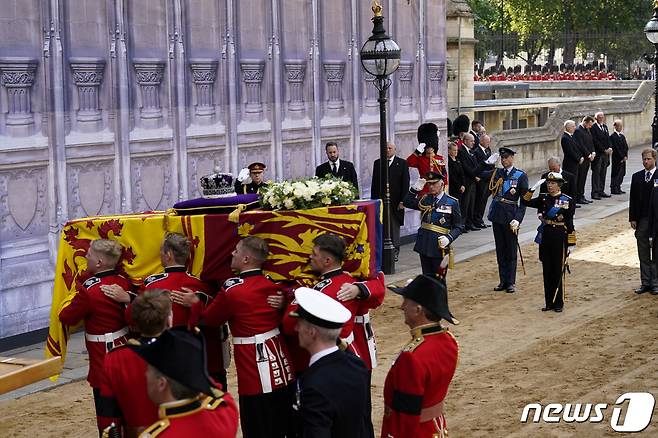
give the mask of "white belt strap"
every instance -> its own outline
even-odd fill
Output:
[[[370,322],[370,317],[369,313],[367,313],[363,315],[356,315],[354,318],[354,322],[358,324],[366,324]]]
[[[341,341],[348,345],[352,344],[354,341],[354,335],[352,331],[347,337],[343,338],[341,338]]]
[[[85,337],[88,341],[93,342],[100,342],[109,343],[124,336],[129,333],[128,327],[125,327],[115,332],[108,333],[101,335],[97,335],[85,333]]]
[[[262,343],[280,334],[278,327],[267,332],[253,336],[249,337],[233,337],[233,345],[242,345],[255,344]]]

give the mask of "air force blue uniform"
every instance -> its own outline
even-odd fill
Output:
[[[411,187],[403,201],[404,207],[421,211],[421,226],[418,230],[414,251],[420,254],[422,270],[423,274],[435,275],[439,274],[439,266],[442,260],[448,253],[450,247],[440,248],[438,238],[445,235],[451,243],[462,233],[464,227],[458,200],[445,193],[437,196],[426,194],[420,198],[416,197],[419,192]]]
[[[517,263],[517,248],[518,244],[517,234],[511,230],[510,225],[511,220],[517,220],[520,224],[524,219],[526,207],[518,202],[528,191],[528,178],[525,172],[512,166],[510,169],[499,168],[492,171],[487,171],[482,174],[485,180],[490,176],[489,187],[492,197],[488,218],[492,223],[496,249],[496,253],[499,270],[500,288],[506,288],[512,293],[515,282]]]

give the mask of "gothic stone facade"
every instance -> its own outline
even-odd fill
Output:
[[[360,65],[358,51],[372,31],[370,1],[353,0],[0,0],[0,339],[47,326],[59,232],[66,221],[78,217],[169,208],[178,200],[199,197],[198,179],[216,166],[234,173],[255,159],[268,163],[267,178],[278,180],[310,176],[324,157],[324,142],[338,140],[343,158],[354,161],[365,197],[369,194],[372,164],[379,154],[377,93]],[[420,121],[445,122],[445,0],[383,0],[386,28],[402,48],[402,64],[393,79],[389,103],[389,134],[404,156],[416,147],[415,130]],[[418,223],[410,212],[408,232]]]

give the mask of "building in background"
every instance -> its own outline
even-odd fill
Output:
[[[316,165],[324,160],[324,143],[330,139],[339,142],[343,156],[355,164],[365,198],[368,194],[373,161],[379,156],[379,121],[377,92],[360,65],[359,50],[372,31],[370,1],[353,0],[0,0],[0,340],[47,327],[59,232],[67,220],[88,216],[167,209],[179,200],[200,196],[198,179],[216,166],[234,173],[254,159],[268,163],[268,178],[279,180],[311,176]],[[427,120],[446,126],[446,0],[383,0],[385,27],[402,49],[401,67],[393,77],[389,103],[390,137],[403,157],[416,147],[416,127]],[[409,215],[406,232],[417,228],[417,217]],[[442,131],[442,149],[447,142]]]

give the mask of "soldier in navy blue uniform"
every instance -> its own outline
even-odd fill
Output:
[[[535,240],[539,245],[539,256],[543,269],[545,300],[545,306],[541,311],[549,311],[562,312],[564,301],[564,280],[566,259],[569,253],[568,247],[576,244],[576,238],[573,221],[575,209],[575,202],[571,197],[561,192],[561,188],[564,182],[562,175],[556,172],[549,172],[545,179],[539,180],[525,195],[522,199],[522,203],[537,210],[541,223],[538,229],[538,234]],[[547,193],[540,193],[538,197],[532,199],[533,193],[546,181]]]
[[[457,200],[444,192],[443,174],[435,172],[428,172],[424,178],[419,179],[409,191],[403,201],[405,207],[421,211],[421,226],[418,231],[414,251],[419,253],[423,274],[434,275],[440,278],[445,278],[445,270],[441,265],[442,259],[451,252],[450,245],[463,231],[463,223],[459,204]],[[426,183],[428,187],[428,193],[419,198],[418,194],[424,187]]]
[[[250,164],[247,168],[242,169],[235,183],[235,190],[237,194],[258,194],[260,188],[266,188],[269,184],[264,181],[264,172],[267,167],[265,164],[259,162],[255,162]]]
[[[518,229],[524,217],[525,211],[525,205],[518,203],[528,190],[528,178],[525,172],[513,166],[515,152],[508,148],[503,147],[498,149],[503,167],[481,173],[481,179],[489,179],[489,187],[492,197],[488,218],[492,223],[495,242],[500,282],[493,290],[498,291],[505,290],[509,293],[515,292],[515,284],[517,264]],[[489,159],[496,157],[495,153]]]

